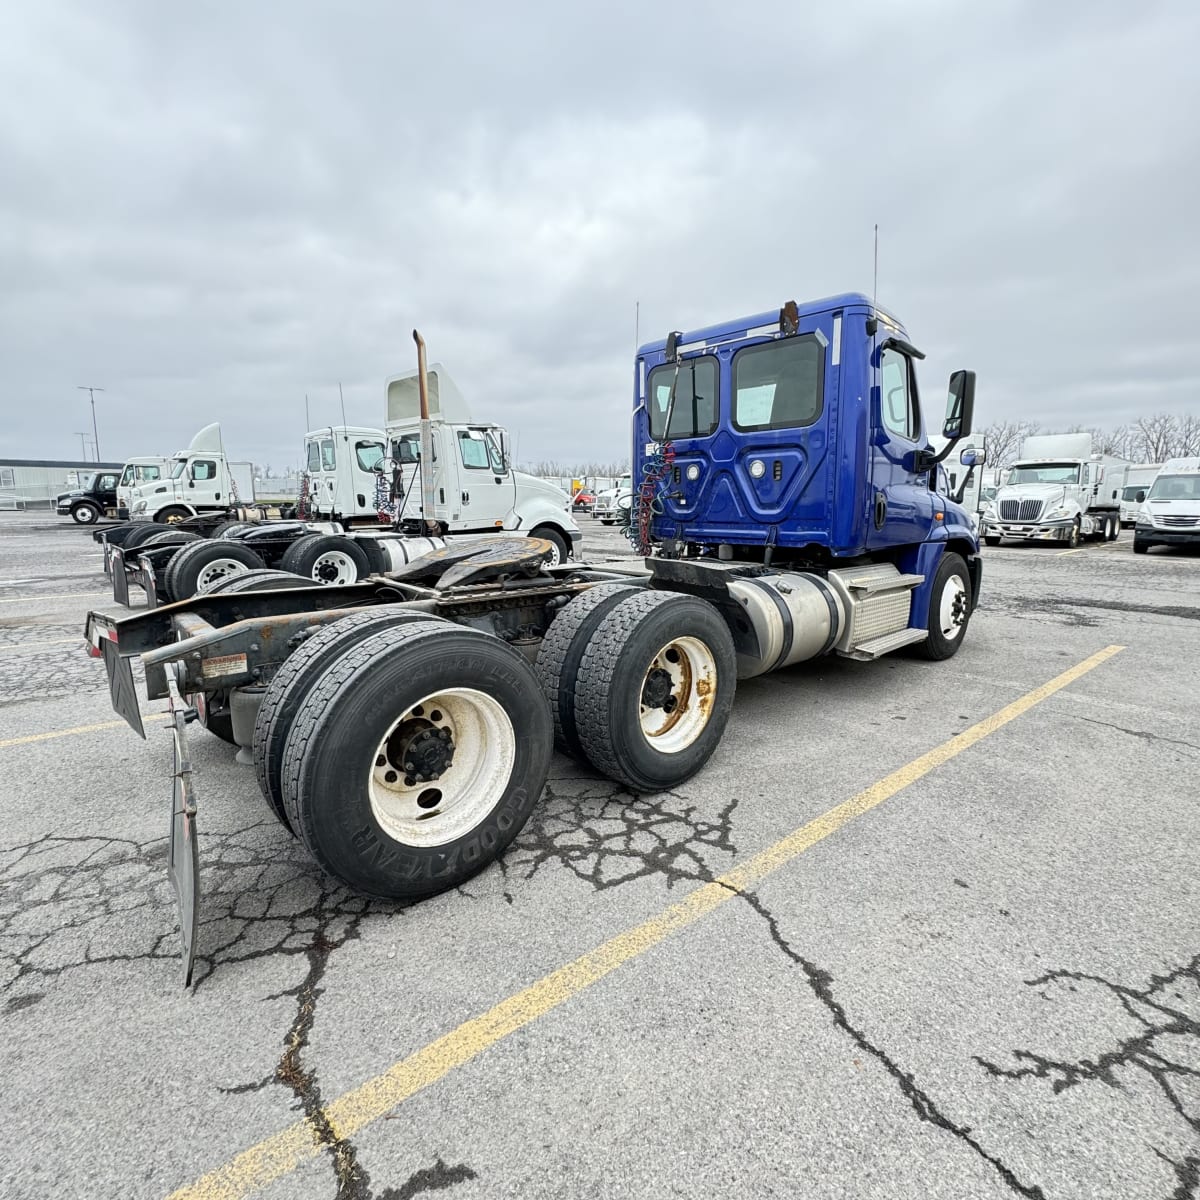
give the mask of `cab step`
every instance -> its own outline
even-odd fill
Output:
[[[895,632],[876,637],[860,644],[845,652],[840,652],[842,656],[861,661],[871,661],[905,646],[924,641],[928,636],[927,631],[922,629],[905,628]]]
[[[842,572],[849,577],[845,579],[846,586],[858,596],[864,598],[878,593],[913,589],[924,581],[925,576],[921,574],[899,574],[894,568],[888,567],[884,569],[874,568],[865,573],[852,575],[848,572]]]

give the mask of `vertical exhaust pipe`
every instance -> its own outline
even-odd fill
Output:
[[[425,340],[415,328],[413,337],[417,347],[421,458],[419,466],[421,478],[423,519],[427,533],[438,532],[438,523],[432,517],[435,507],[432,464],[433,460],[433,441],[428,399],[428,381]]]

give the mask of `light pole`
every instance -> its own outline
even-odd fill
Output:
[[[104,392],[103,388],[85,385],[78,385],[76,390],[88,390],[91,402],[93,423],[93,443],[97,464],[100,460],[94,398],[94,393],[97,391]]]

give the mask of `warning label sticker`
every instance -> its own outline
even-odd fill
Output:
[[[208,678],[239,674],[247,671],[247,657],[245,653],[238,654],[212,657],[203,662],[201,668],[202,677]]]

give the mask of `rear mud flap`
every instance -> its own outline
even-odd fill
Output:
[[[111,567],[111,574],[113,590],[113,597],[116,602],[128,607],[129,601],[128,579],[125,566],[124,553],[122,547],[114,547],[112,552]]]
[[[124,718],[134,731],[145,740],[145,731],[133,677],[131,660],[120,655],[116,642],[106,637],[98,639],[107,674],[112,705],[117,714]]]
[[[196,820],[196,796],[193,770],[190,761],[186,724],[197,715],[182,699],[174,675],[168,677],[173,746],[173,785],[169,848],[168,875],[176,897],[181,947],[182,978],[184,987],[191,987],[196,947],[199,907],[199,863]]]

